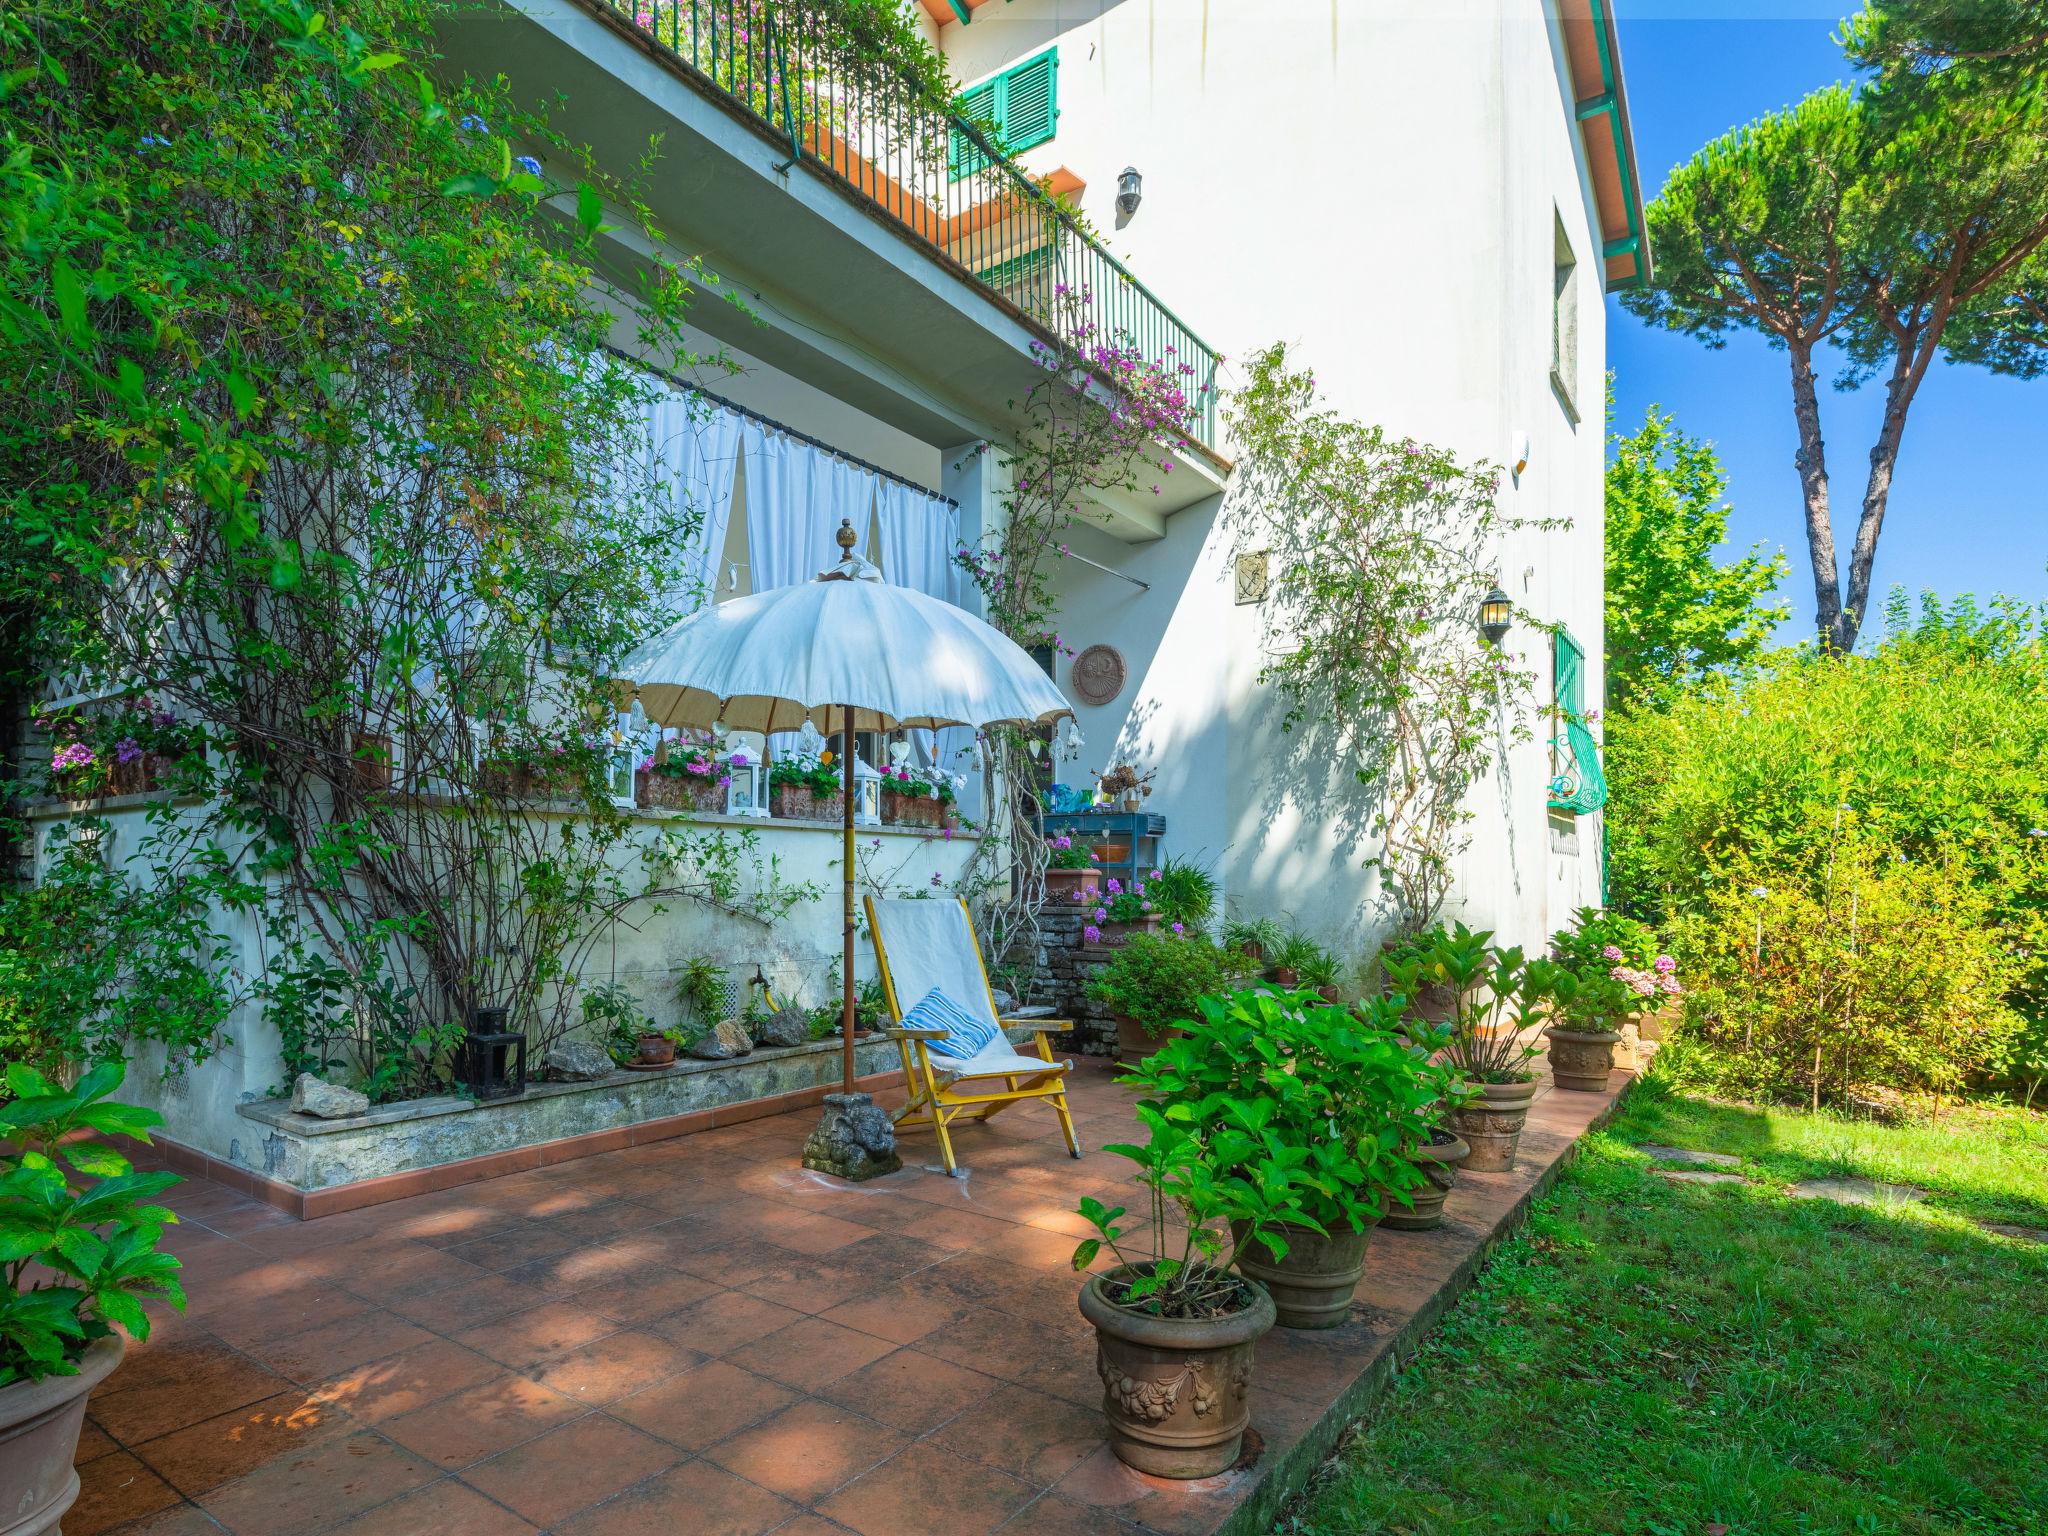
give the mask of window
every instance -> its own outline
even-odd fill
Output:
[[[961,113],[969,119],[993,121],[1000,144],[1017,153],[1053,139],[1058,112],[1056,104],[1057,49],[1050,49],[964,92],[960,98]],[[950,146],[949,175],[955,181],[988,165],[987,157],[964,136],[956,133]]]
[[[1552,772],[1547,799],[1551,808],[1571,814],[1589,813],[1603,808],[1608,793],[1596,742],[1588,727],[1584,701],[1584,651],[1562,625],[1553,632],[1553,735],[1550,742]]]
[[[1554,215],[1554,251],[1551,364],[1551,381],[1570,419],[1575,423],[1581,418],[1577,402],[1577,385],[1579,373],[1578,336],[1578,313],[1579,297],[1576,259],[1561,218]]]

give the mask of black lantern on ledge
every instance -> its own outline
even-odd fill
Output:
[[[457,1081],[482,1102],[519,1096],[526,1090],[527,1042],[524,1032],[511,1030],[508,1007],[479,1007],[472,1010],[465,1037],[457,1053]]]
[[[1489,644],[1498,647],[1511,626],[1512,612],[1511,599],[1496,585],[1482,599],[1479,606],[1479,628]]]

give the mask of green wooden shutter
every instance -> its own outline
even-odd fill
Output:
[[[994,118],[1000,125],[999,88],[1001,81],[1000,76],[962,94],[959,100],[960,115],[972,121]],[[949,178],[956,180],[981,168],[989,162],[983,152],[963,135],[957,132],[952,135],[949,147]]]
[[[1552,739],[1553,758],[1558,770],[1549,787],[1549,805],[1577,815],[1600,810],[1608,799],[1608,790],[1596,742],[1584,720],[1583,651],[1569,632],[1561,628],[1553,633],[1554,681],[1553,703],[1556,732]]]
[[[1056,96],[1057,51],[1051,50],[1014,68],[1004,78],[1003,128],[1005,141],[1012,150],[1023,151],[1054,138],[1057,113]]]
[[[1056,129],[1057,48],[1053,48],[965,92],[958,98],[961,116],[994,121],[1001,142],[1012,151],[1022,151],[1053,139]],[[988,163],[986,156],[963,135],[955,132],[949,146],[949,178],[955,180],[979,170]]]

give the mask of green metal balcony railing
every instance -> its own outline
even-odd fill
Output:
[[[1142,361],[1186,397],[1181,419],[1189,436],[1213,449],[1217,434],[1217,355],[1125,268],[1094,241],[1048,191],[1020,172],[976,123],[937,103],[895,67],[866,57],[829,25],[825,10],[783,0],[586,0],[627,20],[683,65],[688,73],[788,148],[789,164],[803,163],[828,176],[1031,321],[1054,342],[1076,342],[1085,356],[1109,348]]]

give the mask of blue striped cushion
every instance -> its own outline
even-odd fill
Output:
[[[902,1027],[909,1029],[944,1030],[947,1038],[927,1043],[932,1054],[963,1060],[976,1056],[997,1037],[1000,1028],[992,1021],[974,1016],[951,999],[935,986],[900,1020]]]

